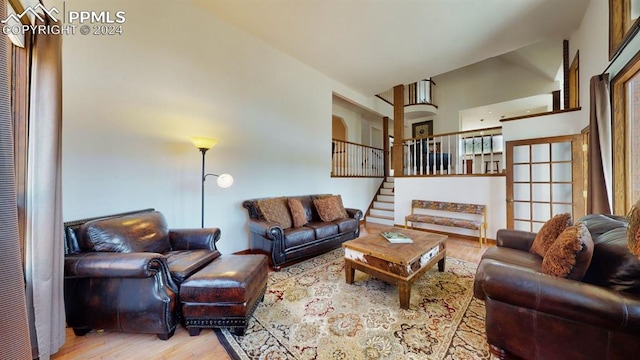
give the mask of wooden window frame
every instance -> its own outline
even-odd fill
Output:
[[[578,50],[569,68],[569,108],[577,108],[580,106],[579,95],[579,50]]]
[[[639,18],[632,22],[631,19],[631,0],[609,0],[609,60],[612,60],[622,48],[622,45],[634,35],[635,31],[631,31],[632,29],[636,30],[640,24],[640,18]]]
[[[627,95],[627,82],[637,74],[640,70],[640,53],[638,53],[627,64],[614,78],[611,83],[612,109],[613,107],[612,120],[613,186],[613,214],[623,215],[627,213],[633,204],[629,193],[629,174],[628,170],[631,155],[630,151],[629,136],[629,119]]]

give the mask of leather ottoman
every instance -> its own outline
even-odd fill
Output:
[[[199,334],[202,328],[231,328],[236,335],[244,335],[247,327],[249,318],[257,305],[264,297],[266,289],[268,273],[268,261],[266,255],[222,255],[184,281],[180,287],[179,296],[182,306],[182,312],[185,324],[191,336],[195,336]]]

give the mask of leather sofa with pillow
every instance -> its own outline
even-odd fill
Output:
[[[531,249],[538,236],[545,227],[537,234],[514,230],[500,230],[497,234],[497,247],[487,249],[478,267],[474,284],[474,296],[486,302],[486,336],[492,352],[501,358],[544,359],[640,359],[640,260],[627,249],[627,222],[625,218],[609,215],[588,215],[564,229],[550,229],[558,237],[536,250]],[[545,252],[542,257],[537,251]]]
[[[164,216],[152,209],[131,212],[68,222],[64,223],[65,238],[64,293],[67,326],[72,327],[76,335],[81,336],[93,329],[156,334],[164,341],[172,336],[180,319],[179,286],[187,278],[220,256],[215,244],[220,238],[219,228],[199,229],[168,229]]]
[[[360,230],[360,221],[363,216],[361,210],[350,208],[344,208],[340,195],[320,194],[299,196],[263,198],[246,200],[242,205],[247,209],[249,217],[248,225],[250,233],[251,252],[267,254],[269,258],[270,265],[275,269],[300,259],[311,257],[341,246],[344,241],[357,238]]]

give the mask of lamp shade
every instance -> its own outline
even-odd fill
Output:
[[[218,186],[222,188],[226,188],[230,187],[233,183],[234,181],[233,177],[229,174],[222,174],[218,176],[217,181]]]
[[[216,145],[218,141],[219,140],[207,137],[206,137],[192,136],[194,137],[190,137],[191,142],[199,149],[209,149]]]

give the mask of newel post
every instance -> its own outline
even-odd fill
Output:
[[[394,171],[394,176],[402,176],[404,167],[403,145],[404,133],[404,84],[395,86],[393,89],[394,109],[394,145],[392,151],[392,164]]]

